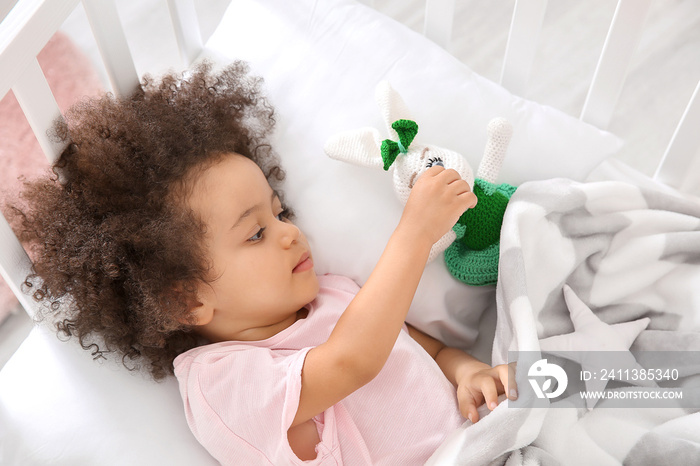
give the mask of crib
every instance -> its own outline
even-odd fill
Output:
[[[240,58],[249,62],[253,71],[265,77],[266,87],[280,116],[275,141],[288,174],[288,196],[319,258],[316,271],[342,273],[362,284],[402,211],[384,174],[332,161],[323,155],[324,141],[335,132],[363,126],[383,127],[372,97],[376,83],[389,79],[421,122],[420,137],[463,154],[476,168],[486,143],[488,122],[494,117],[504,117],[513,125],[513,136],[499,177],[515,185],[561,177],[581,182],[617,181],[685,203],[684,216],[699,204],[700,142],[700,83],[679,98],[677,89],[658,90],[660,96],[686,100],[664,151],[648,157],[659,164],[646,174],[615,158],[623,151],[623,141],[609,130],[630,69],[654,6],[652,0],[618,0],[613,9],[581,106],[573,116],[533,100],[533,76],[549,7],[546,0],[519,0],[502,2],[427,0],[406,26],[385,15],[387,1],[340,0],[285,2],[281,0],[232,0],[212,31],[203,31],[196,15],[206,4],[189,0],[167,0],[169,16],[152,19],[173,33],[162,40],[175,57],[163,66],[180,70],[205,58],[218,65]],[[140,374],[127,371],[114,361],[95,361],[75,343],[59,341],[51,327],[39,323],[0,373],[0,464],[217,464],[189,432],[175,380],[157,383]],[[73,11],[82,8],[88,19],[110,92],[129,96],[140,80],[115,0],[21,0],[0,9],[0,96],[14,93],[49,163],[63,151],[46,133],[62,113],[36,57]],[[509,321],[507,292],[495,287],[470,288],[452,278],[438,259],[429,264],[409,315],[409,322],[452,345],[464,347],[485,360],[504,362],[509,346],[497,321]],[[431,458],[431,464],[482,464],[498,458],[502,461],[561,459],[561,450],[544,441],[525,450],[548,425],[543,413],[523,410],[517,420],[535,427],[516,429],[512,444],[467,455],[460,447],[475,440],[499,420],[495,411],[481,423],[457,433]],[[32,269],[29,257],[3,217],[0,221],[0,272],[26,312],[33,317],[39,306],[26,292],[23,282]],[[505,47],[481,43],[460,44],[457,40],[470,37],[460,16],[504,15],[504,32],[493,39],[505,41]],[[480,75],[450,54],[466,47],[482,47],[487,71],[500,70],[491,80]],[[687,427],[700,424],[690,413],[681,423],[674,445],[700,444],[700,438]],[[605,457],[611,465],[622,461],[635,443],[631,441]],[[690,298],[689,321],[699,312],[700,300]],[[673,6],[679,10],[698,10],[691,0]],[[685,285],[700,284],[693,268]],[[371,233],[355,224],[359,221],[376,226]],[[598,27],[581,18],[577,27]],[[569,464],[585,464],[584,459],[571,458]],[[693,339],[685,349],[699,348]]]

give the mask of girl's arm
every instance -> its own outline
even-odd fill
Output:
[[[476,200],[467,183],[460,178],[456,171],[433,166],[419,178],[413,188],[400,221],[370,277],[344,312],[326,342],[308,351],[302,371],[302,385],[299,405],[292,427],[302,424],[314,417],[373,379],[384,365],[396,341],[424,269],[432,245],[450,229],[466,209],[475,206]]]
[[[517,399],[517,389],[513,368],[506,364],[491,367],[459,349],[450,347],[409,325],[409,333],[435,360],[451,383],[456,387],[460,411],[463,416],[473,422],[477,422],[479,418],[477,407],[485,402],[491,411],[498,405],[498,398],[499,394],[505,393],[509,399]]]

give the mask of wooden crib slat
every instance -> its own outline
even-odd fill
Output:
[[[680,188],[689,167],[700,146],[700,95],[700,82],[699,82],[672,137],[670,142],[655,173],[654,178],[672,187]]]
[[[46,133],[52,126],[55,119],[62,117],[57,103],[36,58],[34,58],[23,74],[17,81],[12,89],[42,149],[50,164],[56,160],[64,148],[63,144],[52,141]]]
[[[528,85],[537,48],[540,33],[547,6],[547,0],[516,0],[508,38],[500,81],[501,85],[518,95],[523,96]]]
[[[4,96],[20,78],[19,78],[29,64],[38,54],[78,3],[80,0],[20,0],[16,6],[12,9],[0,24],[0,98]]]
[[[95,38],[113,90],[116,95],[125,96],[132,94],[139,84],[139,79],[118,14],[114,0],[82,0],[93,34]]]
[[[448,51],[451,43],[453,22],[455,6],[455,0],[426,0],[424,27],[424,35]]]
[[[203,48],[203,42],[195,6],[193,0],[168,0],[168,6],[181,58],[184,66],[187,67],[194,61],[201,52]]]
[[[31,261],[10,227],[4,216],[0,214],[0,244],[2,244],[2,248],[0,248],[0,274],[15,295],[26,312],[32,317],[35,315],[39,305],[29,296],[22,292],[22,284],[31,271]]]
[[[9,12],[14,6],[14,1],[10,0],[8,1],[0,2],[0,21],[6,17]]]
[[[639,42],[651,0],[619,0],[594,75],[581,115],[581,120],[592,124],[602,129],[606,129],[609,124],[623,86],[629,65]]]

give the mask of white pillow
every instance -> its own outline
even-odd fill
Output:
[[[583,180],[590,170],[621,147],[621,140],[556,110],[518,97],[477,74],[423,36],[353,0],[243,0],[232,2],[215,34],[208,40],[206,56],[222,64],[238,59],[248,60],[254,72],[264,77],[268,94],[277,111],[278,124],[275,145],[288,176],[284,190],[289,202],[298,214],[297,223],[309,238],[314,254],[317,272],[343,274],[362,284],[367,279],[400,217],[403,207],[392,192],[391,177],[382,171],[362,168],[329,159],[323,152],[324,142],[337,132],[369,125],[386,131],[373,95],[377,82],[386,79],[402,95],[420,128],[416,141],[438,145],[462,153],[476,171],[485,147],[487,125],[491,118],[501,116],[513,123],[514,135],[499,180],[513,184],[559,176]],[[449,344],[467,348],[474,342],[480,313],[494,301],[493,287],[469,287],[451,277],[441,256],[427,267],[407,321]]]

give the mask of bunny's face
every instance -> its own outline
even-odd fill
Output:
[[[471,167],[461,155],[455,152],[440,147],[429,145],[412,144],[407,153],[399,156],[393,164],[394,173],[393,178],[394,187],[398,197],[404,203],[407,201],[410,191],[418,178],[429,168],[436,165],[440,165],[448,169],[455,169],[463,179],[473,186],[474,178]]]

